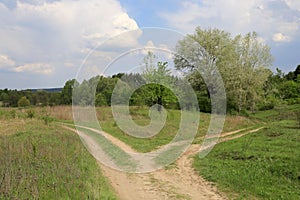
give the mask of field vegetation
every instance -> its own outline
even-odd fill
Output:
[[[299,105],[285,106],[278,107],[272,110],[259,112],[250,116],[251,118],[262,120],[264,128],[259,131],[234,140],[218,144],[207,157],[201,159],[195,156],[194,166],[201,176],[210,181],[216,182],[219,187],[224,191],[231,194],[231,198],[236,199],[299,199],[300,195],[300,151],[299,147],[300,141],[300,132],[299,119],[296,114],[300,111],[300,105]]]
[[[0,199],[117,199],[112,188],[102,174],[97,162],[88,152],[82,144],[78,136],[74,133],[64,129],[57,123],[45,123],[43,112],[39,113],[42,109],[36,108],[27,110],[11,109],[0,109],[0,195]],[[32,117],[29,113],[34,113]]]

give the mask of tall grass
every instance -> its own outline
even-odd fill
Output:
[[[6,120],[5,123],[0,122],[0,199],[116,199],[114,192],[102,174],[97,163],[83,146],[79,138],[75,133],[62,129],[56,124],[45,125],[42,120],[32,119],[15,119],[13,120]],[[8,129],[6,127],[16,127]]]

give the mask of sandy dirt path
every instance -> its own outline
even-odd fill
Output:
[[[151,173],[135,174],[130,174],[118,171],[106,166],[99,162],[99,164],[104,174],[109,180],[114,189],[121,200],[153,200],[182,199],[199,200],[203,199],[207,200],[222,199],[227,199],[225,195],[219,192],[213,184],[205,180],[195,172],[192,166],[193,156],[199,153],[201,145],[191,145],[189,148],[175,163],[168,167]],[[219,142],[222,142],[234,139],[259,130],[264,127],[244,132],[241,132],[245,129],[243,129],[222,134]],[[106,133],[95,129],[87,128],[89,129],[103,135],[113,143],[123,149],[128,151],[135,151],[130,146]],[[93,140],[81,132],[65,126],[64,127],[77,133],[81,137],[85,137],[86,144],[90,151],[98,151],[97,146]]]

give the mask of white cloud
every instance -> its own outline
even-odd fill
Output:
[[[272,39],[274,40],[272,41],[279,42],[289,42],[290,40],[290,38],[288,36],[284,35],[281,33],[278,33],[274,34]]]
[[[190,33],[194,31],[195,27],[199,26],[203,28],[216,28],[223,29],[234,34],[243,34],[247,32],[255,31],[258,32],[261,37],[268,41],[272,40],[274,34],[281,33],[290,39],[291,41],[299,36],[298,32],[300,24],[300,12],[291,10],[285,2],[280,0],[251,0],[247,1],[229,0],[228,1],[222,0],[202,0],[201,3],[194,1],[186,1],[182,1],[181,6],[177,12],[161,13],[161,17],[165,19],[171,27],[174,27],[184,32]],[[295,7],[297,7],[300,1],[296,0],[284,0]]]
[[[40,74],[49,75],[54,73],[55,69],[54,67],[47,63],[30,63],[28,64],[22,65],[15,68],[14,71],[19,72],[31,72],[36,74]]]
[[[121,6],[119,0],[75,0],[37,1],[23,1],[19,0],[14,7],[7,8],[0,2],[0,55],[6,55],[10,58],[14,58],[16,63],[30,63],[16,68],[16,72],[23,71],[47,75],[52,73],[59,74],[56,78],[61,80],[44,79],[50,83],[57,82],[63,82],[73,77],[76,72],[76,68],[70,73],[69,66],[75,66],[79,67],[87,52],[82,50],[91,49],[109,38],[120,34],[126,31],[138,29],[137,23],[131,18],[128,15]],[[116,47],[137,44],[138,35],[122,41],[114,46]]]
[[[15,66],[15,61],[11,60],[7,55],[0,55],[0,70],[1,68],[4,69],[9,69]]]
[[[157,56],[159,56],[159,59],[164,60],[172,60],[173,57],[172,50],[171,48],[164,44],[153,44],[155,43],[151,40],[149,40],[149,42],[148,40],[140,53],[145,56],[146,55],[150,52],[154,53]]]
[[[285,0],[286,4],[292,9],[299,10],[300,12],[300,1],[298,0]]]
[[[111,38],[108,40],[103,44],[101,44],[102,46],[102,48],[118,49],[124,48],[128,49],[129,48],[138,46],[139,44],[138,40],[139,38],[142,34],[142,30],[138,29],[133,30],[135,31],[124,32],[123,30],[124,33],[114,36],[116,37]]]

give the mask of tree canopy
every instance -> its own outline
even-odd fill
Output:
[[[216,80],[209,78],[215,72],[213,68],[211,70],[207,70],[211,64],[214,64],[217,68],[222,77],[226,91],[228,108],[236,110],[240,112],[244,109],[250,109],[253,111],[257,108],[257,104],[263,96],[263,87],[271,72],[268,68],[272,65],[272,58],[269,47],[261,41],[255,32],[246,34],[245,36],[239,35],[233,37],[227,32],[216,29],[203,30],[198,27],[193,35],[189,35],[178,43],[177,48],[177,54],[174,61],[177,69],[186,72],[188,80],[191,82],[196,90],[202,91],[202,95],[206,95],[209,97],[208,87],[211,81],[214,85]],[[196,61],[207,57],[208,61],[204,65]],[[195,42],[198,45],[195,49]],[[206,72],[201,74],[201,70]],[[199,71],[199,65],[200,67],[200,74]]]

